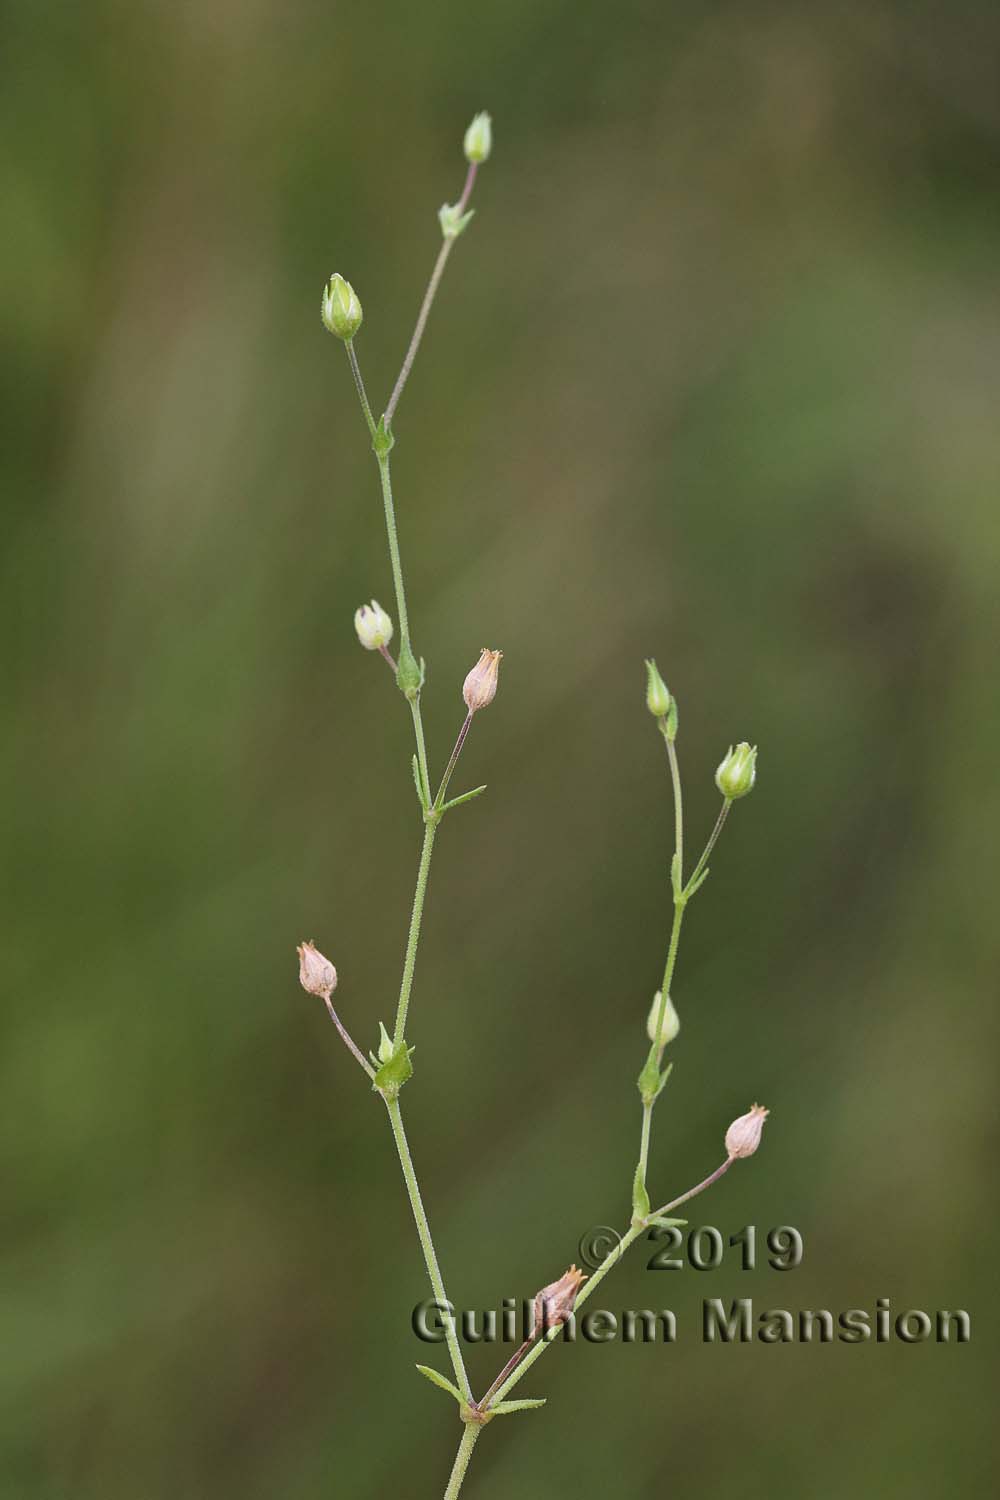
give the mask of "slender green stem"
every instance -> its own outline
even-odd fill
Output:
[[[470,1423],[465,1427],[445,1494],[444,1500],[455,1500],[459,1494],[465,1477],[474,1447],[482,1430],[481,1425]]]
[[[670,768],[673,790],[675,821],[675,851],[677,888],[683,887],[683,811],[682,790],[675,742],[664,729],[664,736]]]
[[[439,811],[443,807],[445,795],[451,778],[459,758],[472,722],[473,715],[471,710],[467,715],[458,735],[439,787],[433,806]]]
[[[410,700],[411,715],[413,723],[416,744],[418,768],[423,789],[423,802],[426,809],[430,804],[430,789],[428,760],[419,697]]]
[[[672,865],[672,880],[674,907],[672,926],[664,972],[660,988],[660,998],[654,1030],[654,1038],[660,1038],[677,956],[686,900],[683,879],[683,806],[681,781],[675,744],[667,731],[665,719],[661,725],[668,756],[672,781],[675,824],[675,848]],[[648,1131],[648,1125],[644,1116],[643,1129]],[[663,1046],[658,1048],[658,1056],[662,1057]]]
[[[426,823],[412,909],[394,1030],[394,1041],[397,1046],[404,1040],[408,1007],[412,986],[426,890],[437,825],[436,819],[430,818]]]
[[[457,1384],[466,1400],[472,1402],[471,1389],[456,1332],[454,1318],[446,1293],[404,1128],[398,1098],[385,1100],[430,1283],[444,1324],[446,1340]]]
[[[389,454],[377,454],[383,499],[386,529],[397,609],[399,618],[400,638],[403,646],[410,646],[409,626],[391,482]]]
[[[366,423],[371,437],[374,443],[377,430],[358,361],[352,340],[346,340],[346,348],[350,366]]]
[[[386,529],[400,632],[400,661],[413,650],[410,641],[409,624],[391,481],[389,454],[377,454],[383,499]],[[418,695],[410,700],[420,776],[426,806],[430,803],[430,783],[428,761],[420,704]]]
[[[648,1163],[652,1114],[654,1100],[643,1100],[643,1112],[640,1151],[637,1175],[638,1180],[645,1187]]]
[[[384,418],[386,426],[390,425],[412,368],[443,273],[455,241],[455,236],[445,236],[439,250],[419,312],[416,324],[400,372],[386,408]],[[475,182],[477,163],[470,163],[462,195],[457,206],[458,215],[464,213]]]
[[[731,799],[725,798],[708,841],[685,887],[688,892],[702,873],[721,833],[732,805]]]
[[[657,1039],[661,1034],[666,1005],[675,968],[686,902],[684,898],[675,896],[674,913],[668,952],[661,984],[661,995],[654,1035]],[[663,1048],[659,1047],[659,1053],[662,1057]]]

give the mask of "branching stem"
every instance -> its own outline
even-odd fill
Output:
[[[419,312],[417,320],[402,366],[385,411],[385,425],[390,426],[417,354],[434,300],[455,240],[455,236],[445,236],[439,250]],[[477,164],[470,162],[462,195],[457,206],[459,216],[465,212],[476,178]]]

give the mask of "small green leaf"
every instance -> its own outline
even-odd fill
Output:
[[[686,1225],[689,1222],[685,1219],[668,1218],[657,1215],[650,1215],[647,1220],[648,1225],[666,1228],[679,1227]]]
[[[487,789],[485,784],[466,793],[460,795],[450,800],[442,806],[440,810],[442,814],[447,811],[471,800],[478,796]]]
[[[422,808],[426,811],[426,803],[421,782],[418,759],[415,753],[412,758],[412,764],[414,780],[419,801]]]
[[[464,1405],[464,1399],[457,1387],[442,1374],[430,1367],[418,1363],[415,1368],[435,1385],[448,1392],[460,1405]]]
[[[520,1411],[540,1408],[546,1404],[546,1398],[539,1399],[525,1399],[509,1401],[502,1401],[488,1409],[490,1415],[505,1415]]]
[[[405,1041],[401,1041],[394,1049],[387,1060],[382,1061],[375,1074],[372,1087],[381,1092],[388,1098],[396,1098],[402,1085],[412,1076],[413,1070],[411,1060],[412,1049],[407,1047]]]
[[[636,1169],[633,1182],[632,1200],[633,1214],[636,1218],[644,1219],[648,1216],[651,1206],[649,1196],[645,1184],[641,1162]]]
[[[694,880],[690,882],[684,894],[687,900],[694,895],[700,888],[708,877],[710,870],[707,866],[704,871]]]
[[[637,1086],[644,1103],[651,1103],[656,1097],[659,1091],[660,1083],[660,1072],[655,1042],[651,1048],[644,1065],[637,1079]]]
[[[678,715],[677,702],[675,697],[671,696],[670,705],[666,717],[665,732],[668,739],[672,742],[676,739],[678,727]]]
[[[672,857],[671,864],[671,882],[675,897],[680,896],[682,892],[681,885],[681,872],[679,854],[675,851]]]
[[[655,1042],[651,1047],[650,1052],[637,1080],[637,1086],[644,1103],[651,1104],[658,1098],[670,1076],[673,1066],[672,1061],[660,1072],[657,1049]]]

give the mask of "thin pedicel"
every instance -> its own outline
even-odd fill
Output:
[[[673,796],[674,834],[670,876],[673,916],[663,973],[646,1021],[649,1049],[637,1080],[641,1109],[639,1157],[632,1179],[630,1224],[589,1277],[573,1266],[536,1294],[531,1333],[478,1400],[474,1398],[404,1126],[399,1094],[414,1072],[407,1030],[423,912],[437,831],[446,814],[484,793],[484,785],[445,800],[475,716],[494,701],[502,652],[484,648],[461,688],[466,713],[434,795],[421,707],[426,667],[413,650],[391,476],[394,417],[415,361],[449,257],[474,215],[469,205],[479,168],[492,153],[490,115],[478,114],[465,133],[466,178],[458,202],[443,205],[438,214],[442,241],[403,362],[381,419],[375,419],[353,342],[363,322],[362,304],[350,283],[337,273],[327,282],[322,299],[322,322],[343,344],[378,468],[398,629],[398,657],[387,650],[396,630],[392,617],[375,599],[357,609],[354,622],[360,645],[381,654],[410,710],[414,734],[413,777],[424,832],[392,1033],[380,1022],[378,1046],[365,1058],[331,1003],[338,976],[332,963],[310,942],[299,946],[300,982],[308,993],[321,997],[340,1036],[385,1104],[430,1284],[441,1313],[454,1380],[423,1364],[417,1370],[455,1399],[464,1429],[445,1492],[445,1500],[457,1500],[479,1435],[494,1418],[540,1407],[544,1399],[508,1400],[510,1392],[548,1348],[566,1319],[587,1300],[635,1241],[652,1226],[672,1226],[671,1212],[718,1181],[736,1161],[755,1153],[768,1111],[757,1105],[730,1125],[725,1137],[726,1159],[697,1185],[653,1210],[647,1184],[654,1106],[671,1073],[672,1062],[664,1063],[665,1050],[678,1037],[680,1019],[671,993],[685,909],[709,876],[708,862],[734,802],[750,793],[756,777],[756,750],[743,741],[726,754],[714,778],[723,800],[712,832],[689,877],[684,877],[684,821],[681,779],[677,752],[678,706],[653,661],[647,661],[646,703],[665,744]]]

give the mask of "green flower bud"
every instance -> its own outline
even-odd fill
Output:
[[[757,748],[741,741],[735,748],[731,747],[718,768],[715,777],[716,785],[723,796],[729,800],[735,800],[744,796],[750,792],[755,784]]]
[[[373,599],[369,605],[362,605],[356,612],[354,618],[355,629],[360,643],[366,650],[376,650],[387,646],[393,635],[393,622],[387,612]]]
[[[330,332],[345,341],[352,339],[361,326],[363,315],[360,302],[351,285],[338,274],[334,274],[324,289],[321,307],[323,323]]]
[[[491,152],[492,141],[491,118],[487,112],[481,112],[474,117],[464,136],[464,153],[470,163],[481,163],[487,160]]]
[[[652,1004],[647,1021],[647,1034],[650,1040],[662,1048],[676,1037],[680,1028],[680,1020],[671,998],[667,997],[663,1013],[663,1017],[658,1036],[656,1031],[661,1001],[661,991],[657,991]]]
[[[647,659],[645,663],[647,671],[647,684],[646,701],[648,709],[656,718],[661,719],[667,715],[671,707],[671,696],[661,676],[653,659]]]
[[[387,1032],[382,1022],[379,1023],[380,1037],[377,1053],[377,1058],[380,1063],[386,1063],[392,1058],[394,1050],[394,1044],[392,1039]]]

